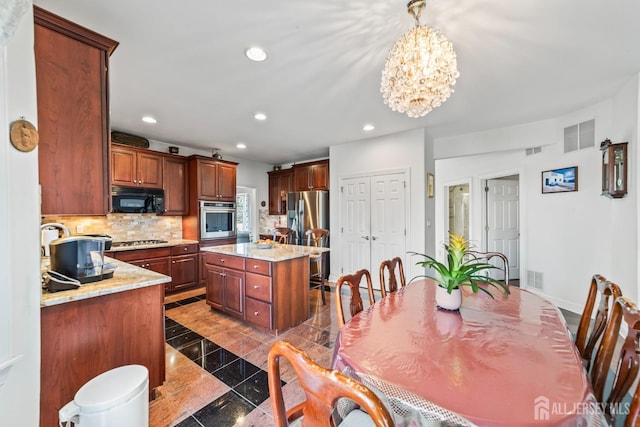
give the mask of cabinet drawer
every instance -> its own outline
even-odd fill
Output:
[[[167,257],[171,255],[171,247],[161,247],[163,248],[144,249],[130,250],[113,252],[113,257],[117,259],[125,262],[130,261],[162,257]]]
[[[243,270],[245,269],[245,258],[241,257],[234,256],[215,253],[207,253],[205,257],[206,263],[218,266],[230,268],[232,269]]]
[[[253,273],[247,272],[246,275],[246,296],[257,299],[267,302],[272,302],[271,281],[271,277]]]
[[[271,318],[271,311],[272,307],[271,304],[256,300],[252,298],[246,298],[246,320],[251,323],[257,326],[269,329],[272,329]]]
[[[171,253],[173,256],[189,254],[197,253],[198,251],[198,244],[186,244],[188,245],[183,245],[175,246],[171,248]]]
[[[246,271],[259,274],[270,276],[271,274],[271,263],[267,261],[252,259],[248,259],[247,264]]]

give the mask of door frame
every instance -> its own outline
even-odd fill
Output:
[[[449,195],[449,187],[468,184],[470,197],[469,216],[469,237],[474,236],[473,205],[474,199],[473,197],[476,190],[474,186],[474,181],[472,177],[464,177],[466,178],[457,179],[445,182],[441,185],[443,197],[443,209],[442,213],[444,228],[444,235],[440,237],[442,240],[436,242],[436,258],[441,260],[446,258],[443,246],[444,243],[448,244],[449,240],[449,232],[450,228],[449,215],[449,204],[450,200]]]
[[[332,229],[332,247],[338,248],[338,254],[342,253],[342,205],[343,201],[341,189],[345,180],[393,174],[403,174],[406,183],[405,190],[405,226],[406,228],[405,241],[407,249],[411,232],[411,172],[410,168],[401,168],[397,169],[381,170],[351,174],[347,174],[338,176],[338,190],[339,194],[337,199],[338,205],[337,215],[338,223],[334,233]],[[343,257],[337,256],[336,259],[340,259],[340,265],[331,269],[329,280],[335,282],[342,273],[339,272],[343,269],[342,261]],[[407,254],[402,254],[403,263],[407,266]],[[372,281],[377,275],[377,271],[369,271],[372,275]],[[407,272],[407,267],[404,268]]]
[[[522,178],[524,175],[524,170],[521,168],[505,169],[499,172],[495,172],[484,174],[478,176],[480,187],[483,193],[481,208],[481,221],[482,227],[486,229],[488,219],[487,216],[487,199],[484,195],[484,189],[488,180],[501,178],[516,175],[518,175],[519,213],[518,211],[519,235],[518,249],[519,253],[519,273],[520,288],[527,288],[527,278],[525,266],[526,264],[526,227],[521,226],[525,223],[527,214],[526,203],[526,186],[522,185]],[[487,234],[484,230],[481,234],[481,247],[486,249],[488,247]]]

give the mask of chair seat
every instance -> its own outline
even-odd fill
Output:
[[[375,427],[375,423],[367,413],[363,411],[358,409],[354,409],[347,415],[339,425],[339,426],[344,427],[350,427],[354,426],[361,427]]]

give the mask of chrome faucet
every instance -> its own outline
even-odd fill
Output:
[[[71,234],[69,228],[64,225],[60,223],[45,223],[40,226],[41,231],[42,230],[48,227],[52,227],[60,229],[64,233],[64,237],[69,237]]]

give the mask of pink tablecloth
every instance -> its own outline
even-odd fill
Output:
[[[435,283],[428,280],[415,282],[381,300],[350,320],[339,332],[334,353],[334,368],[382,380],[397,388],[459,414],[477,425],[496,426],[560,426],[597,424],[597,415],[594,410],[595,402],[590,385],[561,314],[555,306],[535,294],[514,287],[506,300],[499,296],[494,300],[485,295],[465,293],[460,314],[435,310]]]

